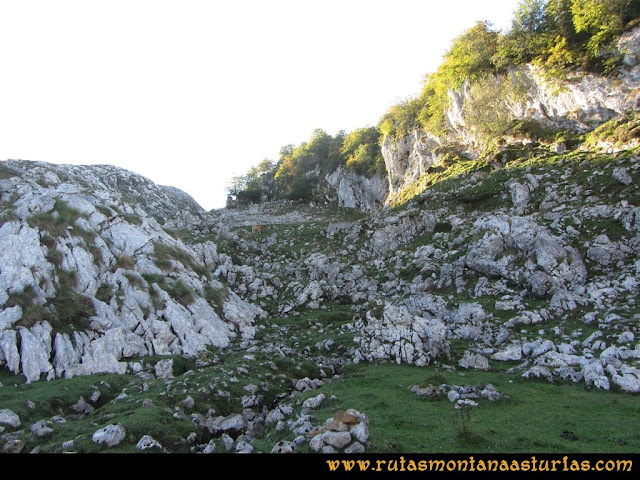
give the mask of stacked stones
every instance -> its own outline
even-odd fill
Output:
[[[309,443],[310,448],[315,452],[328,453],[364,453],[369,434],[368,424],[369,420],[365,415],[353,409],[349,409],[345,411],[340,410],[331,418],[326,421],[321,427],[309,433],[312,438]]]

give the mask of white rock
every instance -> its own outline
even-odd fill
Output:
[[[0,424],[8,425],[13,428],[18,428],[21,424],[19,416],[12,411],[8,409],[0,409]]]
[[[350,445],[344,449],[344,453],[349,454],[360,454],[365,453],[365,447],[359,442],[355,442]]]
[[[277,443],[276,443],[273,448],[272,447],[271,453],[295,453],[297,449],[295,444],[293,442],[287,441],[281,441]]]
[[[616,167],[613,171],[612,175],[614,179],[621,183],[625,185],[630,185],[633,181],[632,177],[631,177],[626,169],[621,167]]]
[[[157,448],[161,450],[165,450],[164,449],[161,444],[150,435],[144,435],[138,442],[136,446],[137,450],[145,450],[153,448]]]
[[[303,409],[314,409],[319,407],[326,397],[325,394],[321,393],[314,397],[309,398],[303,402],[303,406],[302,404]]]
[[[494,360],[503,361],[516,361],[522,359],[522,347],[519,345],[511,345],[505,350],[497,352],[491,355],[490,358]]]
[[[0,333],[0,350],[2,351],[2,355],[7,368],[12,372],[16,374],[20,372],[20,355],[17,344],[17,332],[14,330],[5,330]]]
[[[470,368],[487,371],[490,369],[489,361],[484,355],[475,353],[469,351],[465,351],[463,358],[459,362],[459,366],[463,368]]]
[[[337,449],[341,449],[347,446],[352,441],[352,437],[350,433],[346,431],[340,432],[327,431],[322,434],[322,438],[323,442]]]
[[[155,373],[157,378],[162,379],[173,378],[173,359],[165,359],[157,362],[154,367]]]
[[[126,431],[124,427],[120,424],[111,424],[98,430],[92,435],[92,439],[93,443],[104,444],[110,447],[119,445],[126,435]]]
[[[40,438],[45,437],[53,434],[53,429],[48,426],[48,422],[44,420],[40,420],[32,425],[30,428],[30,431]]]
[[[6,308],[0,311],[0,332],[4,331],[3,330],[11,328],[13,324],[22,318],[23,313],[22,308],[18,305],[12,307]]]
[[[49,363],[50,351],[47,351],[45,347],[26,327],[19,328],[21,348],[21,364],[22,372],[26,379],[27,383],[39,380],[42,373],[47,373],[47,380],[54,378],[55,374],[53,366]]]
[[[321,450],[325,444],[323,438],[322,434],[317,434],[310,440],[309,445],[312,451],[317,452]]]

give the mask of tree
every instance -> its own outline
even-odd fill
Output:
[[[596,57],[604,52],[623,31],[626,23],[637,17],[640,12],[640,0],[572,0],[571,10],[574,26],[577,33],[584,32],[590,35],[587,45],[587,52],[592,57]]]
[[[345,137],[341,147],[341,153],[346,159],[346,164],[347,168],[359,174],[371,177],[377,173],[383,173],[385,166],[379,143],[380,133],[378,129],[374,127],[366,127],[357,129],[351,132]]]
[[[515,13],[510,30],[499,38],[494,63],[503,71],[511,65],[518,65],[529,62],[544,52],[546,45],[546,36],[549,26],[546,11],[546,2],[542,0],[521,0]]]
[[[450,88],[459,88],[466,79],[473,82],[496,70],[492,60],[497,47],[498,33],[493,30],[489,22],[481,21],[454,40],[451,49],[444,55],[444,61],[441,68],[446,75]]]
[[[546,4],[545,0],[521,0],[515,14],[512,24],[512,29],[531,34],[541,34],[545,32],[548,25],[546,11]]]

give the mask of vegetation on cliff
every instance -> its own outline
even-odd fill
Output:
[[[504,135],[527,133],[541,126],[513,122],[505,110],[504,100],[514,101],[526,94],[526,87],[518,77],[504,75],[516,66],[533,65],[539,68],[548,80],[563,85],[570,73],[578,71],[606,75],[613,75],[622,63],[622,56],[615,43],[625,31],[637,25],[640,14],[640,0],[522,0],[513,16],[511,28],[504,32],[496,31],[489,22],[479,21],[454,40],[437,70],[426,77],[421,94],[391,106],[376,125],[357,129],[349,133],[341,131],[332,137],[321,129],[315,130],[307,143],[282,147],[278,161],[264,160],[245,174],[232,179],[227,191],[241,204],[254,203],[272,199],[315,200],[322,199],[322,178],[340,166],[367,177],[387,173],[380,146],[385,137],[403,137],[415,129],[422,129],[440,138],[449,133],[445,113],[450,105],[449,90],[458,89],[467,81],[474,100],[465,107],[465,118],[476,132],[483,148],[489,148],[494,139]]]

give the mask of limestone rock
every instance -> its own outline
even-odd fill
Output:
[[[321,393],[314,397],[312,397],[304,401],[302,407],[305,409],[314,409],[319,407],[321,403],[325,400],[326,396],[325,395]]]
[[[622,184],[626,185],[630,185],[633,181],[632,177],[631,177],[626,169],[618,167],[614,168],[614,169],[612,174],[613,178]]]
[[[322,440],[327,444],[337,449],[341,449],[345,447],[351,443],[352,439],[351,434],[347,431],[338,432],[334,431],[328,431],[322,434]]]
[[[281,441],[274,445],[274,446],[271,451],[271,453],[295,453],[297,449],[294,443],[293,442],[285,441]]]
[[[109,447],[116,446],[120,444],[125,437],[126,433],[125,429],[122,425],[118,424],[111,424],[98,430],[92,435],[92,439],[93,443],[104,444]]]
[[[141,450],[146,450],[154,448],[164,451],[164,449],[161,444],[150,435],[144,435],[140,439],[136,445],[136,449]]]
[[[154,368],[155,370],[156,377],[160,379],[173,378],[173,359],[165,359],[157,362]]]
[[[370,178],[349,171],[344,167],[341,166],[325,177],[326,182],[334,191],[339,205],[348,208],[357,208],[365,212],[375,212],[379,210],[385,199],[388,189],[388,185],[385,178],[379,175],[375,175]]]
[[[483,355],[479,354],[468,351],[466,351],[463,357],[459,362],[459,366],[463,368],[470,368],[487,371],[490,369],[489,360]]]
[[[2,446],[2,453],[10,454],[14,454],[21,453],[25,446],[25,442],[19,439],[10,439]]]
[[[48,426],[50,423],[44,420],[41,420],[31,425],[30,430],[32,432],[38,437],[45,437],[50,435],[53,433],[53,429]]]
[[[414,364],[420,366],[426,365],[439,356],[447,357],[449,353],[449,343],[446,337],[446,328],[441,321],[411,315],[407,307],[401,307],[390,304],[385,304],[381,320],[375,317],[369,311],[367,314],[367,322],[358,322],[356,326],[361,332],[357,354],[368,361],[373,361],[379,359],[388,359],[401,363]]]
[[[0,424],[7,425],[13,428],[18,428],[21,424],[19,416],[12,411],[8,409],[0,409]]]
[[[516,361],[522,359],[522,347],[519,345],[511,345],[505,350],[500,351],[495,353],[490,356],[491,359],[501,361]]]

